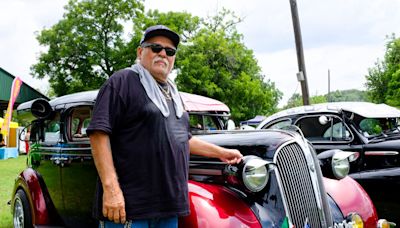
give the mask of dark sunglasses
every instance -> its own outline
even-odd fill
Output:
[[[152,52],[156,53],[160,53],[164,48],[165,51],[167,56],[173,56],[175,55],[177,50],[173,48],[165,47],[159,44],[153,43],[143,43],[141,46],[144,48],[148,47],[151,48]]]

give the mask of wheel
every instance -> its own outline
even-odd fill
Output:
[[[25,192],[23,190],[19,189],[16,193],[14,198],[13,219],[14,228],[31,228],[33,227],[32,222],[32,216],[29,202]]]

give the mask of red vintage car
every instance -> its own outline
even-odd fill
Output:
[[[245,156],[242,163],[238,165],[228,165],[217,160],[196,156],[191,156],[189,190],[191,215],[180,219],[179,227],[343,227],[388,227],[388,222],[383,219],[379,220],[374,206],[366,192],[352,179],[346,176],[346,164],[357,157],[353,154],[337,152],[324,159],[332,159],[341,165],[334,167],[338,173],[343,174],[343,179],[330,179],[322,177],[318,159],[309,142],[296,132],[279,130],[243,131],[225,131],[228,125],[229,109],[221,102],[189,94],[181,93],[186,109],[191,113],[191,124],[202,139],[225,147],[239,149]],[[22,104],[18,108],[18,114],[28,118],[33,116],[31,128],[31,148],[28,156],[27,167],[16,180],[10,203],[14,220],[14,227],[52,226],[63,227],[98,227],[97,222],[91,216],[91,212],[97,175],[94,165],[86,129],[90,121],[97,91],[90,91],[60,97],[48,102],[44,100],[36,100]]]

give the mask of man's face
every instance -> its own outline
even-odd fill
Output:
[[[137,50],[137,55],[140,62],[151,74],[156,80],[162,82],[166,82],[168,75],[174,66],[175,56],[168,56],[163,48],[159,53],[154,53],[150,47],[139,47]],[[144,42],[149,43],[158,44],[164,47],[171,48],[175,49],[175,47],[170,39],[162,36],[157,36],[149,39]]]

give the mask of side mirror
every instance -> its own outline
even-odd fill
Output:
[[[331,119],[324,115],[320,116],[318,119],[320,124],[322,125],[326,125],[330,120]]]
[[[229,119],[227,122],[227,130],[234,130],[236,128],[235,124],[233,120]]]

